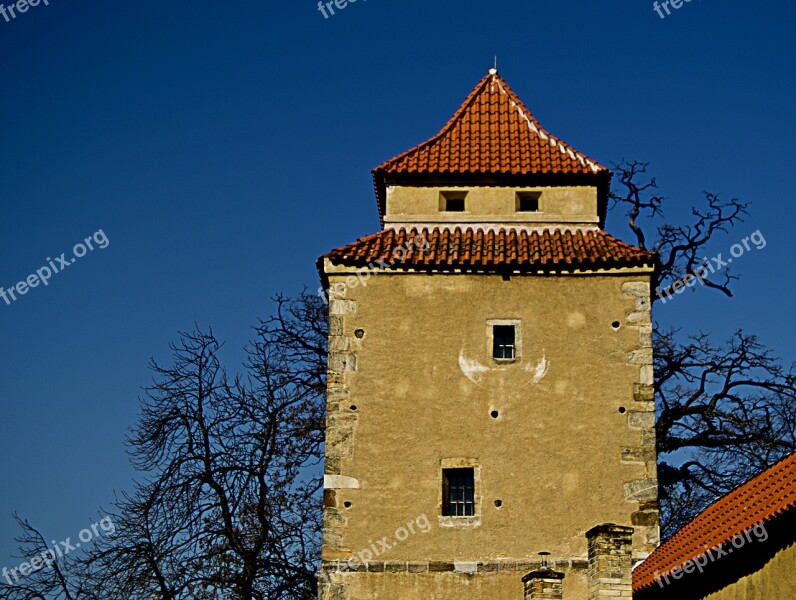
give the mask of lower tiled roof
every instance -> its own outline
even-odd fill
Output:
[[[633,571],[633,588],[634,594],[654,585],[659,577],[667,576],[675,568],[681,568],[689,561],[707,554],[708,550],[730,543],[733,538],[759,525],[764,525],[773,519],[796,507],[796,452],[718,500],[656,550],[640,565]]]
[[[496,230],[457,228],[387,229],[330,252],[319,260],[319,269],[324,258],[333,264],[358,267],[381,262],[380,268],[430,270],[458,270],[487,272],[511,270],[527,271],[550,270],[582,270],[639,266],[655,266],[655,255],[619,240],[599,229],[572,230],[507,228]]]

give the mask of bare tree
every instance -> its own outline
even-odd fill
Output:
[[[182,510],[177,500],[169,496],[168,487],[160,480],[145,483],[138,483],[131,494],[124,494],[114,502],[114,519],[117,526],[115,534],[99,541],[83,560],[85,584],[88,590],[87,598],[117,597],[135,600],[194,598],[205,600],[219,597],[209,585],[206,573],[195,559],[201,531],[194,528],[194,519]]]
[[[14,518],[21,531],[15,539],[19,545],[20,566],[12,569],[4,568],[0,582],[0,600],[76,600],[81,597],[82,589],[78,586],[82,578],[73,576],[79,569],[75,555],[63,554],[49,545],[45,536],[28,521],[15,514]]]
[[[718,194],[705,192],[705,207],[692,207],[691,212],[693,223],[677,225],[664,222],[656,223],[654,232],[655,244],[650,248],[647,240],[649,236],[643,229],[639,219],[646,217],[655,220],[664,216],[663,209],[665,198],[659,193],[656,178],[647,176],[648,164],[636,161],[624,161],[614,165],[617,172],[617,181],[611,194],[613,209],[625,208],[629,227],[636,237],[638,247],[657,251],[661,266],[658,278],[658,286],[665,289],[673,282],[698,272],[698,268],[706,262],[705,253],[711,244],[719,235],[727,233],[742,221],[747,212],[749,204],[734,198],[728,201],[722,200]],[[718,290],[728,296],[732,296],[730,285],[736,278],[728,266],[722,269],[719,282],[707,277],[701,279],[705,286]]]
[[[321,450],[323,435],[327,319],[324,301],[305,292],[296,298],[276,297],[276,315],[258,325],[242,375],[229,376],[221,362],[222,345],[210,330],[181,333],[167,365],[151,362],[155,381],[145,390],[140,417],[128,440],[131,462],[144,476],[129,494],[120,495],[110,512],[117,526],[114,533],[96,541],[62,578],[58,568],[43,570],[15,585],[0,585],[0,600],[129,598],[135,600],[228,599],[306,599],[316,597],[316,565],[319,558],[321,501]],[[25,554],[40,551],[42,542],[24,538]],[[35,530],[20,521],[26,532]]]
[[[754,336],[739,330],[727,341],[718,344],[706,333],[685,334],[676,329],[664,329],[656,321],[653,331],[655,354],[655,382],[658,417],[657,427],[663,536],[668,538],[714,500],[796,448],[796,374],[793,366],[786,367]],[[626,208],[625,215],[639,245],[657,252],[660,258],[657,280],[658,289],[700,272],[712,243],[738,225],[747,213],[748,204],[735,199],[724,201],[717,194],[705,193],[705,207],[691,209],[692,224],[673,225],[663,221],[664,197],[659,194],[656,180],[647,176],[648,164],[632,161],[616,165],[617,181],[612,197],[614,209]],[[705,286],[732,297],[731,283],[739,278],[726,267],[718,278],[702,277]],[[647,232],[640,221],[649,218]]]

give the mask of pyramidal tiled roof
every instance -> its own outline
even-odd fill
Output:
[[[373,173],[469,173],[492,174],[584,174],[609,171],[605,168],[546,131],[493,68],[478,84],[455,114],[436,136],[377,167]]]
[[[719,546],[727,546],[733,538],[758,525],[765,525],[773,519],[796,507],[796,452],[776,464],[715,502],[658,548],[640,565],[633,572],[633,594],[655,585],[658,577],[668,576],[674,568],[682,568],[687,563]]]

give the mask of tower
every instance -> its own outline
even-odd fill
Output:
[[[633,559],[643,559],[658,544],[658,520],[650,304],[650,288],[656,265],[654,255],[618,240],[603,231],[611,172],[544,130],[493,68],[436,136],[376,168],[373,173],[382,230],[319,258],[318,266],[330,302],[323,547],[319,594],[322,599],[522,599],[524,575],[545,566],[562,576],[564,599],[590,598],[589,553],[594,537],[621,530]],[[541,566],[537,552],[550,553]]]

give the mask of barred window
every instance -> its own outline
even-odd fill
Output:
[[[443,499],[442,516],[475,516],[475,496],[474,468],[453,468],[451,469],[443,469]]]
[[[512,325],[495,325],[493,328],[493,358],[500,360],[512,360],[516,358],[515,347],[515,327]]]

